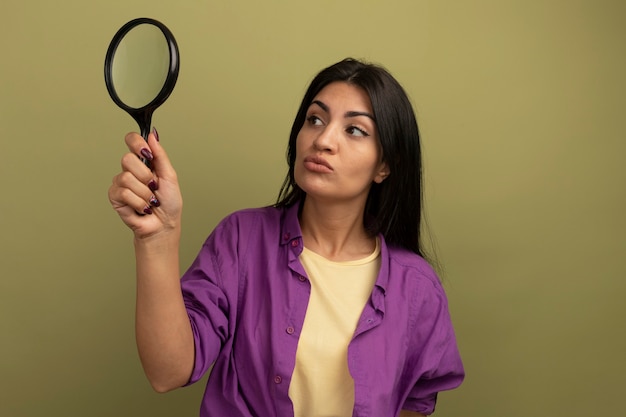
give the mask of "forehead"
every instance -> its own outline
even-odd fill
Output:
[[[320,101],[327,105],[330,110],[353,111],[365,111],[372,113],[371,101],[366,91],[360,87],[346,82],[332,82],[326,86],[314,97],[313,101]]]

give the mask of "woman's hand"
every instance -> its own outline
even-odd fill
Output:
[[[139,240],[170,232],[180,233],[182,206],[182,198],[175,171],[172,166],[166,153],[158,141],[158,134],[154,128],[148,138],[148,143],[138,133],[128,133],[124,139],[130,151],[122,157],[122,172],[114,177],[108,192],[110,203],[122,220],[135,233],[135,238]],[[150,160],[153,170],[152,172],[142,161],[140,157]]]

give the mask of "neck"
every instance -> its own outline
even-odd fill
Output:
[[[369,236],[363,224],[364,206],[356,206],[338,203],[334,204],[322,203],[307,196],[301,211],[300,222],[305,247],[310,250],[330,260],[343,261],[360,259],[369,255],[375,250],[375,237]]]

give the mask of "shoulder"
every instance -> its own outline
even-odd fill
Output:
[[[443,292],[441,282],[437,274],[433,268],[424,258],[413,252],[403,248],[390,246],[387,250],[389,262],[390,273],[392,276],[396,275],[400,275],[414,284],[419,284],[427,287],[431,287],[433,290]]]
[[[242,209],[229,214],[222,219],[208,236],[202,245],[201,254],[219,265],[233,265],[253,257],[265,248],[276,248],[281,225],[282,210],[269,206],[267,207]]]
[[[270,220],[278,220],[281,216],[284,209],[271,206],[267,206],[265,207],[249,208],[238,210],[226,216],[221,222],[230,221],[241,222],[263,220],[261,219]]]
[[[233,229],[244,231],[255,229],[261,226],[276,226],[280,224],[284,209],[267,206],[268,207],[248,208],[236,211],[228,215],[221,220],[216,227],[214,231],[226,230],[233,232]]]
[[[240,254],[247,251],[250,247],[254,248],[260,245],[267,244],[273,245],[279,241],[288,209],[278,208],[271,206],[256,208],[249,208],[236,211],[228,215],[221,220],[213,230],[206,240],[203,246],[215,249],[226,247],[230,247],[236,252]]]

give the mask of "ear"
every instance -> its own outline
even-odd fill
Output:
[[[374,182],[379,184],[381,183],[389,176],[390,172],[389,168],[386,162],[381,162],[376,175],[374,178]]]

